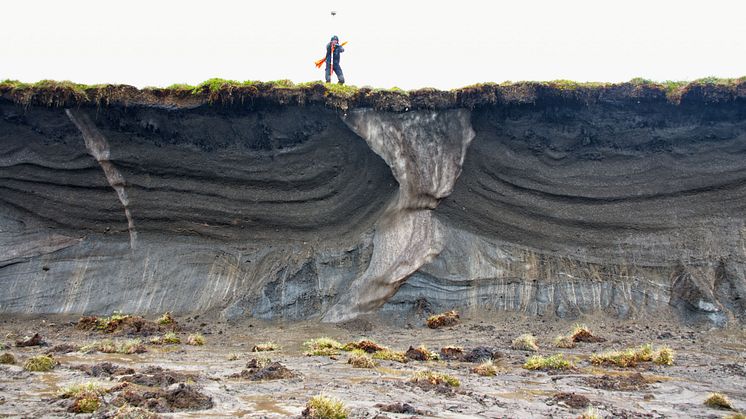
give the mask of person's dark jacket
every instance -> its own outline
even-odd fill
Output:
[[[340,63],[340,53],[344,52],[344,48],[339,44],[337,44],[334,49],[334,63]],[[331,42],[327,44],[326,49],[326,61],[327,65],[330,62],[331,54]]]

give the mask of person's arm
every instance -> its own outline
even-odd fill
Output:
[[[340,53],[344,52],[344,47],[340,44],[339,44],[335,47],[335,51],[339,51]]]

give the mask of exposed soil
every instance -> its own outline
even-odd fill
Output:
[[[422,319],[413,319],[410,326],[377,326],[377,319],[338,326],[312,323],[260,324],[254,321],[231,324],[220,321],[181,319],[185,334],[198,332],[206,335],[206,346],[146,344],[148,352],[142,354],[58,353],[59,366],[49,373],[33,373],[22,370],[24,360],[50,349],[43,347],[15,347],[8,349],[19,361],[14,365],[0,365],[0,415],[65,417],[74,400],[58,398],[59,391],[69,385],[93,382],[106,390],[96,416],[109,417],[123,404],[157,413],[178,412],[179,417],[284,417],[301,415],[307,400],[320,393],[341,399],[350,409],[351,417],[400,417],[410,415],[457,418],[462,417],[578,417],[589,404],[598,410],[601,417],[715,417],[723,414],[702,404],[710,392],[721,392],[729,398],[737,410],[746,411],[746,379],[743,366],[746,361],[746,332],[740,329],[706,330],[656,321],[611,323],[597,319],[583,319],[593,332],[608,338],[607,342],[587,343],[571,349],[552,348],[553,337],[571,331],[573,323],[501,315],[488,319],[466,318],[456,327],[435,330],[426,328]],[[343,342],[367,340],[366,346],[383,345],[395,350],[424,346],[433,349],[463,347],[440,352],[452,354],[450,360],[398,362],[379,360],[376,369],[357,369],[346,363],[350,353],[344,352],[335,359],[303,356],[303,341],[324,336]],[[53,348],[65,344],[79,347],[101,338],[101,333],[77,330],[73,318],[3,319],[0,332],[7,342],[39,332]],[[677,352],[674,366],[660,366],[648,363],[625,369],[592,366],[588,360],[592,353],[638,346],[645,343],[670,346]],[[563,354],[575,363],[575,370],[546,373],[521,368],[530,353],[510,349],[511,340],[522,333],[533,333],[540,345],[539,355]],[[427,369],[452,376],[461,381],[458,387],[443,385],[423,386],[409,382],[415,372]],[[492,359],[499,371],[495,377],[483,377],[469,371],[472,365],[463,354],[473,354],[468,360]],[[249,352],[254,345],[267,341],[275,342],[283,349],[272,353],[272,362]]]

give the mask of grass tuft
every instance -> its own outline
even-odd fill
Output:
[[[339,355],[342,348],[342,344],[335,340],[327,337],[322,337],[320,338],[312,339],[305,342],[303,344],[308,350],[304,353],[309,356],[332,356]]]
[[[428,370],[416,372],[410,380],[410,382],[415,383],[428,383],[432,385],[439,385],[443,384],[452,387],[460,387],[460,381],[456,378],[447,374],[440,373]]]
[[[254,352],[278,351],[281,349],[280,345],[270,341],[271,342],[266,342],[260,343],[254,346],[251,351]]]
[[[446,312],[428,317],[426,323],[428,327],[432,329],[436,329],[442,327],[448,327],[457,324],[459,320],[459,316],[458,312],[454,310],[451,310]]]
[[[175,324],[175,320],[171,314],[170,312],[165,312],[161,317],[157,319],[157,323],[161,325],[170,325]]]
[[[675,351],[667,346],[661,346],[656,352],[653,358],[653,363],[658,364],[656,365],[670,366],[674,364],[675,356]]]
[[[518,350],[531,351],[537,351],[539,348],[537,344],[534,336],[530,334],[523,334],[513,340],[511,344],[511,348]]]
[[[560,335],[555,338],[553,343],[555,347],[568,349],[573,348],[577,345],[571,336]]]
[[[720,393],[710,393],[704,402],[705,405],[712,408],[727,410],[733,410],[732,404],[728,398],[724,394]]]
[[[497,367],[492,360],[487,360],[472,368],[471,371],[481,376],[496,376],[498,372],[498,368]]]
[[[16,360],[12,353],[3,353],[0,357],[0,364],[15,364]]]
[[[172,332],[168,332],[163,336],[162,340],[164,344],[180,344],[182,340],[178,337],[176,333]]]
[[[623,368],[634,367],[643,362],[653,362],[659,365],[673,365],[675,354],[671,348],[664,346],[654,351],[652,344],[645,344],[635,348],[630,348],[619,351],[609,351],[598,354],[592,354],[590,360],[593,365],[612,365]]]
[[[26,371],[35,372],[47,372],[52,370],[58,364],[51,356],[43,355],[39,355],[30,358],[24,363],[23,367]]]
[[[536,355],[529,357],[523,366],[523,368],[530,370],[564,370],[573,368],[572,362],[568,360],[565,360],[563,354],[555,354],[547,357]]]
[[[376,368],[377,364],[367,353],[360,349],[352,350],[347,362],[355,368]]]
[[[197,346],[201,346],[205,345],[206,341],[203,335],[199,334],[191,334],[187,337],[186,344],[188,345]]]
[[[313,397],[307,402],[306,407],[303,413],[303,416],[317,419],[344,419],[348,417],[349,411],[342,401],[335,398],[328,397],[323,395],[318,395]]]
[[[381,351],[375,352],[372,356],[373,359],[386,360],[394,361],[402,363],[407,363],[407,357],[405,352],[390,350],[391,349],[386,349]]]

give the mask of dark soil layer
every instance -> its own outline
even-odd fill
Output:
[[[664,86],[639,80],[615,85],[562,82],[476,85],[448,92],[429,89],[407,92],[308,84],[211,82],[194,88],[138,89],[127,86],[82,86],[71,83],[0,84],[0,313],[69,313],[109,315],[116,309],[135,314],[187,313],[234,321],[248,318],[340,321],[380,310],[394,323],[413,313],[433,314],[453,309],[465,314],[504,311],[569,318],[598,313],[619,318],[635,318],[649,313],[721,325],[741,321],[746,315],[746,82],[742,79]],[[143,335],[156,331],[143,323]]]

